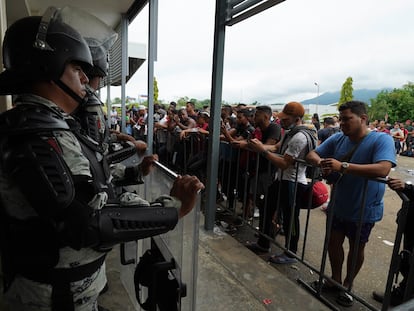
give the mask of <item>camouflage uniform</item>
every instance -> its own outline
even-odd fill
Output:
[[[13,281],[11,286],[5,294],[5,298],[10,305],[11,310],[32,310],[41,311],[51,310],[51,298],[52,286],[32,281],[17,275]],[[96,300],[99,293],[103,288],[106,282],[105,269],[102,267],[90,276],[80,281],[71,283],[71,290],[74,294],[75,310],[79,311],[88,310],[97,310]],[[88,159],[83,155],[80,144],[74,135],[69,131],[55,131],[54,135],[58,142],[62,150],[62,157],[73,175],[83,175],[91,177],[91,174]],[[11,216],[21,219],[36,215],[36,212],[25,199],[18,188],[13,186],[3,173],[3,169],[0,165],[0,194],[2,198],[4,207]],[[91,262],[105,255],[105,253],[98,252],[90,248],[83,248],[77,251],[69,247],[64,247],[59,250],[59,261],[56,268],[66,268],[77,267]],[[68,117],[53,103],[43,98],[32,95],[26,95],[18,98],[16,106],[23,105],[26,103],[34,103],[38,105],[44,105],[60,111],[62,118]],[[97,193],[89,205],[95,209],[101,209],[106,203],[107,197],[106,193]]]

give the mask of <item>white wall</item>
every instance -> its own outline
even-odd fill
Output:
[[[326,115],[337,115],[338,113],[337,103],[332,103],[334,104],[326,105],[320,105],[312,104],[306,105],[305,110],[306,108],[306,113],[313,115],[314,113],[318,113],[319,117]]]

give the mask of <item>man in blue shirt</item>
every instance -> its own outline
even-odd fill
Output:
[[[330,137],[322,144],[308,154],[306,160],[312,164],[320,166],[325,176],[336,176],[333,200],[331,199],[328,209],[328,213],[333,213],[333,219],[328,249],[332,272],[332,279],[341,284],[346,288],[351,286],[364,261],[364,249],[375,222],[381,220],[383,215],[383,197],[385,190],[385,184],[371,180],[366,178],[386,177],[392,168],[396,164],[394,148],[394,144],[390,135],[378,132],[369,132],[367,128],[368,117],[365,103],[358,101],[349,101],[339,107],[341,132]],[[344,253],[343,244],[346,237],[349,241],[349,252],[347,258],[347,273],[345,278],[342,282],[342,267],[344,260]],[[341,290],[337,300],[340,305],[351,306],[353,302],[352,296]],[[358,228],[362,213],[362,226],[358,246],[357,236]],[[352,260],[356,250],[356,267],[352,269]],[[361,206],[366,189],[365,205]]]

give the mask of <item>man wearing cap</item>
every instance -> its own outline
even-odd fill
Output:
[[[286,234],[286,239],[285,246],[291,253],[287,252],[277,255],[271,256],[268,261],[278,264],[286,264],[296,262],[296,259],[291,255],[297,251],[300,232],[299,221],[299,211],[302,204],[301,199],[307,187],[306,170],[306,166],[303,164],[296,165],[295,159],[305,159],[306,154],[316,146],[316,134],[314,130],[310,129],[302,124],[302,119],[305,112],[303,105],[297,102],[289,102],[279,114],[281,125],[285,132],[281,142],[277,144],[277,154],[271,152],[257,139],[252,139],[249,144],[252,149],[260,153],[262,157],[268,159],[272,164],[278,168],[276,180],[270,186],[268,190],[269,196],[267,201],[266,212],[264,218],[264,233],[268,235],[271,232],[272,220],[277,210],[283,214],[283,228]],[[268,247],[269,241],[263,237],[258,240],[259,245]],[[294,196],[296,185],[297,181],[296,198],[296,202],[294,205]],[[279,207],[275,205],[279,198]]]

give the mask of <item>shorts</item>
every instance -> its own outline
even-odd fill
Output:
[[[345,220],[334,217],[333,219],[332,226],[332,230],[343,232],[347,238],[351,240],[355,240],[356,238],[359,223]],[[374,227],[375,223],[362,223],[362,226],[360,236],[360,243],[367,243],[372,229]]]

